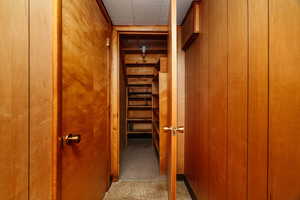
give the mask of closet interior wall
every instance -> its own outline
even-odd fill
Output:
[[[186,50],[186,94],[185,173],[188,181],[199,199],[257,200],[268,200],[297,199],[300,195],[299,153],[300,103],[300,81],[299,77],[300,51],[299,41],[300,29],[300,9],[299,2],[292,0],[283,1],[277,0],[256,0],[252,1],[230,0],[201,0],[200,5],[200,13],[199,17],[200,31],[198,36]],[[189,22],[185,22],[183,26],[188,26]]]
[[[119,55],[120,55],[120,71],[119,75],[120,85],[120,97],[119,95],[120,101],[120,126],[120,150],[121,150],[126,147],[126,129],[127,125],[126,120],[126,81],[126,73],[124,63],[124,53],[121,51]],[[120,152],[120,160],[122,155]]]

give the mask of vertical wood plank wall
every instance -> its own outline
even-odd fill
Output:
[[[0,193],[1,199],[14,199],[18,200],[39,199],[51,200],[51,161],[52,143],[51,139],[52,131],[52,42],[52,18],[53,14],[52,5],[52,1],[34,1],[23,0],[18,2],[12,1],[1,1],[0,5],[1,31],[2,36],[0,50],[1,69],[0,88],[1,94],[0,117],[1,129],[0,138],[1,150],[0,157],[1,161],[0,168],[1,172],[0,179]]]
[[[28,157],[29,147],[29,85],[28,79],[29,75],[29,60],[28,19],[29,12],[27,0],[21,1],[0,1],[0,22],[1,28],[0,57],[1,64],[0,69],[0,90],[1,94],[0,99],[0,160],[0,195],[1,199],[28,200],[29,156]]]
[[[197,39],[185,51],[186,69],[186,122],[185,145],[185,173],[188,181],[199,199],[220,200],[280,200],[284,199],[291,200],[300,198],[300,161],[299,157],[300,147],[300,138],[298,133],[300,128],[300,81],[299,77],[300,53],[299,37],[300,33],[300,5],[298,1],[292,0],[283,1],[277,0],[255,0],[251,1],[233,0],[202,0],[200,6],[200,20],[201,30]]]
[[[47,1],[31,0],[30,3],[30,66],[30,155],[30,172],[29,170],[30,178],[29,186],[30,194],[30,200],[42,199],[49,200],[51,199],[52,169],[53,165],[52,160],[52,119],[53,81],[53,73],[52,58],[53,54],[52,49],[52,42],[53,34],[52,30],[53,14],[53,1]]]
[[[294,0],[288,0],[284,1],[276,0],[269,0],[269,81],[269,140],[269,149],[270,153],[269,160],[269,164],[270,168],[269,173],[269,198],[272,200],[279,200],[283,199],[292,200],[300,199],[300,132],[299,134],[300,126],[300,36],[300,1]]]
[[[269,68],[268,45],[268,0],[255,0],[249,1],[248,10],[249,15],[248,34],[248,61],[249,59],[248,68],[248,147],[248,193],[248,199],[251,200],[260,199],[264,200],[267,199],[268,188],[268,180],[267,178],[268,168],[268,91],[269,77],[268,72]]]

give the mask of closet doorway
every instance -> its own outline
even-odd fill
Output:
[[[119,35],[119,60],[120,72],[119,76],[120,98],[120,179],[157,179],[163,178],[166,173],[166,136],[162,128],[167,126],[168,86],[168,67],[167,58],[168,54],[167,33],[136,33],[132,34],[128,33]]]

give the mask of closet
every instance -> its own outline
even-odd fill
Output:
[[[126,149],[131,138],[138,139],[151,139],[154,148],[158,158],[160,167],[160,173],[163,174],[165,170],[166,148],[165,150],[166,140],[165,136],[162,130],[162,126],[166,126],[167,114],[167,96],[168,92],[167,83],[167,34],[125,34],[120,36],[120,63],[121,67],[120,80],[120,100],[121,114],[120,121],[123,132],[121,134],[122,146]]]

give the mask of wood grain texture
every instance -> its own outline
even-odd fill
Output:
[[[268,0],[255,0],[253,1],[249,1],[249,66],[249,74],[248,113],[248,200],[254,200],[258,199],[267,200],[267,192],[268,182],[267,183],[268,170],[268,95],[268,50]]]
[[[168,110],[169,112],[168,127],[175,128],[178,126],[177,123],[178,115],[177,108],[178,104],[177,93],[178,79],[177,75],[178,71],[177,64],[177,21],[176,23],[177,17],[177,0],[170,0],[169,17],[169,25],[168,48],[168,81],[169,93],[168,97],[169,103]],[[171,200],[176,200],[176,185],[177,163],[177,133],[173,134],[173,131],[169,131],[167,137],[167,160],[168,160],[167,164],[168,184],[168,198]]]
[[[120,170],[120,150],[119,152],[120,144],[120,139],[119,135],[120,127],[120,117],[119,113],[120,107],[120,82],[119,78],[120,76],[120,72],[119,45],[119,35],[117,31],[113,30],[112,35],[111,53],[112,51],[111,63],[111,103],[110,109],[111,115],[110,114],[111,120],[111,136],[110,134],[111,140],[111,174],[113,178],[113,180],[117,180],[119,178]]]
[[[299,44],[299,3],[295,1],[283,2],[277,0],[244,2],[237,0],[225,0],[223,1],[202,1],[201,5],[205,8],[201,13],[203,19],[202,24],[208,23],[208,31],[206,39],[205,32],[200,34],[201,42],[196,41],[186,50],[186,87],[187,91],[186,116],[186,137],[185,174],[199,199],[263,199],[296,199],[300,197],[299,184],[299,138],[296,133],[299,128],[299,115],[300,111],[299,98],[299,63],[300,57]],[[208,158],[201,153],[205,146],[202,141],[209,143]],[[201,111],[203,99],[208,96],[208,103]],[[205,130],[205,122],[208,118],[208,131]],[[208,56],[204,54],[206,45],[208,45]],[[202,173],[208,173],[209,177],[201,176]],[[208,76],[208,86],[204,83]],[[203,70],[208,65],[208,71]],[[209,160],[208,171],[206,165]],[[209,136],[205,141],[207,132]],[[209,63],[204,63],[207,58]],[[205,26],[200,29],[206,30]]]
[[[299,77],[300,71],[300,37],[300,2],[293,0],[282,1],[276,0],[271,0],[269,3],[269,46],[269,57],[270,61],[269,66],[269,76],[270,80],[269,99],[269,149],[270,153],[269,160],[270,169],[269,176],[269,198],[273,200],[280,200],[282,199],[295,200],[300,198],[300,161],[299,157],[300,153],[300,136],[299,132],[300,128],[300,81]]]
[[[108,73],[109,69],[107,57],[109,50],[107,46],[107,39],[110,34],[110,26],[98,8],[96,1],[63,1],[62,9],[63,25],[63,83],[62,118],[63,122],[62,127],[62,134],[67,135],[71,133],[76,133],[81,135],[81,142],[77,145],[65,145],[62,150],[62,199],[101,199],[106,191],[109,183],[108,177],[109,165],[109,145],[108,122],[109,104],[107,96],[109,88],[109,78]]]
[[[228,199],[233,200],[247,200],[247,148],[248,136],[247,132],[248,126],[247,120],[248,110],[248,4],[246,1],[234,0],[228,0],[228,122],[228,134],[227,138],[228,148],[227,160],[228,158],[227,173],[227,191]]]
[[[160,72],[159,75],[159,120],[160,118],[159,125],[160,125],[159,130],[160,135],[159,136],[159,142],[160,150],[159,154],[160,160],[160,173],[162,174],[166,174],[167,166],[167,148],[166,150],[167,144],[167,132],[162,129],[167,126],[168,121],[168,102],[169,104],[168,98],[168,94],[169,90],[168,85],[168,73]]]
[[[61,126],[62,122],[61,117],[62,89],[62,31],[62,2],[59,0],[55,0],[53,3],[53,21],[52,26],[53,30],[52,48],[53,55],[52,60],[53,90],[52,113],[52,133],[51,137],[52,143],[52,159],[51,176],[52,174],[51,181],[51,200],[60,200],[62,187],[61,186],[60,176],[61,174],[60,164],[61,154],[60,148],[61,143],[58,139],[61,135]]]
[[[212,200],[227,199],[227,149],[228,127],[227,121],[228,119],[228,70],[227,66],[228,62],[228,34],[227,30],[228,24],[228,19],[227,0],[213,0],[209,2],[208,14],[209,14],[208,20],[209,26],[208,32],[209,34],[209,47],[208,51],[209,63],[209,100],[208,112],[209,128],[209,178],[209,198]]]
[[[201,1],[194,1],[191,5],[191,6],[186,15],[183,21],[182,26],[182,38],[181,40],[182,44],[182,48],[185,49],[194,41],[200,32],[200,26],[201,28],[200,19],[200,9],[199,2]]]
[[[182,49],[181,34],[182,30],[180,26],[177,29],[177,47],[178,77],[178,85],[177,89],[178,101],[178,126],[183,127],[184,127],[185,111],[185,53]],[[177,148],[178,146],[177,155],[177,174],[184,174],[184,133],[179,133],[178,136],[178,143]]]
[[[29,9],[27,0],[20,1],[0,1],[0,18],[1,32],[0,55],[1,64],[0,71],[0,89],[1,93],[0,108],[0,147],[1,145],[0,156],[1,161],[0,164],[0,193],[1,199],[28,200],[29,156],[29,90],[29,56],[28,23]]]
[[[248,90],[248,25],[247,6],[246,2],[238,1],[225,1],[219,2],[209,1],[202,1],[200,5],[201,21],[201,29],[203,31],[190,47],[186,51],[186,65],[187,73],[186,77],[187,89],[187,109],[186,158],[186,173],[188,178],[199,199],[247,199],[247,193],[247,128]]]
[[[40,199],[51,200],[52,158],[52,103],[53,99],[52,64],[52,25],[53,19],[52,17],[53,9],[51,1],[44,1],[32,0],[30,3],[30,173],[30,200]]]
[[[185,173],[191,186],[199,199],[208,199],[209,170],[208,167],[209,150],[208,138],[209,136],[208,129],[208,74],[209,70],[208,61],[208,2],[204,1],[200,4],[201,20],[201,30],[203,31],[190,47],[185,51],[186,69],[186,115],[185,150]],[[193,158],[198,157],[198,160]]]
[[[151,64],[155,65],[159,60],[161,57],[165,57],[165,54],[146,54],[145,60],[144,61],[141,55],[142,54],[126,54],[124,60],[125,64]]]

